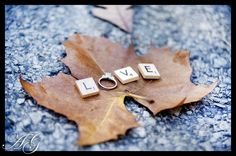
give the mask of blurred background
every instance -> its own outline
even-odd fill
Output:
[[[110,23],[99,19],[92,15],[91,11],[95,6],[84,5],[80,6],[60,6],[56,5],[44,6],[26,6],[5,6],[5,146],[9,147],[15,143],[17,136],[22,136],[34,131],[40,134],[40,142],[38,150],[47,151],[54,150],[58,151],[65,150],[87,150],[91,151],[96,150],[157,150],[217,151],[231,151],[231,6],[213,6],[209,5],[201,6],[164,5],[140,6],[133,6],[134,11],[133,22],[133,32],[129,34]],[[117,140],[86,147],[81,147],[75,143],[79,136],[78,129],[75,123],[56,113],[38,105],[30,96],[26,94],[19,82],[18,77],[21,72],[23,78],[31,82],[38,82],[45,76],[54,76],[60,71],[70,74],[68,68],[59,60],[65,56],[65,49],[62,43],[71,35],[76,33],[94,36],[104,36],[115,42],[120,43],[126,47],[133,41],[138,54],[145,54],[151,43],[157,47],[170,47],[173,51],[187,49],[190,53],[190,61],[193,71],[191,79],[193,83],[197,84],[201,83],[210,84],[218,79],[220,84],[211,93],[198,102],[174,109],[164,111],[155,116],[151,115],[148,110],[128,98],[125,102],[127,109],[137,116],[137,120],[141,126],[130,130],[126,135]]]

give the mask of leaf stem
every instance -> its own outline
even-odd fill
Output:
[[[135,98],[139,99],[144,100],[151,104],[155,102],[154,100],[147,97],[142,96],[131,93],[128,93],[127,95],[132,97]]]

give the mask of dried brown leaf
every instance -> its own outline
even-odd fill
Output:
[[[119,27],[125,31],[130,33],[131,31],[132,33],[132,26],[133,10],[129,8],[132,6],[128,5],[99,5],[100,7],[93,8],[92,13],[93,15],[102,19],[110,22]]]
[[[185,51],[172,52],[168,49],[161,49],[152,47],[146,55],[142,56],[136,56],[133,45],[127,49],[116,43],[113,43],[106,39],[86,36],[73,35],[64,43],[67,55],[62,61],[71,69],[72,76],[61,73],[55,77],[43,79],[41,82],[32,84],[20,79],[23,87],[39,104],[53,110],[66,116],[70,119],[74,121],[79,125],[80,134],[79,145],[90,145],[106,141],[112,139],[116,139],[119,134],[124,134],[127,129],[138,126],[134,119],[133,115],[127,111],[123,103],[125,96],[130,96],[149,109],[155,114],[163,110],[168,109],[199,100],[212,91],[218,82],[208,85],[195,85],[189,80],[192,72],[189,61],[189,52]],[[75,80],[93,76],[96,82],[104,72],[110,72],[123,67],[130,66],[138,73],[137,63],[154,63],[157,67],[161,75],[161,79],[157,80],[144,80],[142,77],[137,81],[123,85],[118,82],[118,87],[112,91],[100,90],[100,95],[84,99],[80,98],[79,94],[75,87]]]

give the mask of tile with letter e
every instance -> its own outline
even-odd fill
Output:
[[[129,66],[121,69],[119,69],[114,71],[114,74],[122,84],[124,84],[135,81],[139,79],[139,75]]]
[[[82,79],[75,81],[77,89],[78,89],[80,94],[82,98],[84,98],[99,94],[99,90],[93,78],[91,77],[83,79]]]
[[[148,63],[140,63],[139,65],[138,63],[138,68],[140,72],[144,79],[159,79],[160,77],[160,75],[157,69],[154,64]]]

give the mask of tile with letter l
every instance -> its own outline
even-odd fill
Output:
[[[78,89],[80,94],[82,98],[84,98],[99,94],[99,90],[93,78],[91,77],[83,79],[82,79],[75,81],[77,89]]]
[[[129,66],[121,69],[119,69],[114,71],[114,74],[121,83],[124,84],[135,81],[139,79],[139,75]]]

